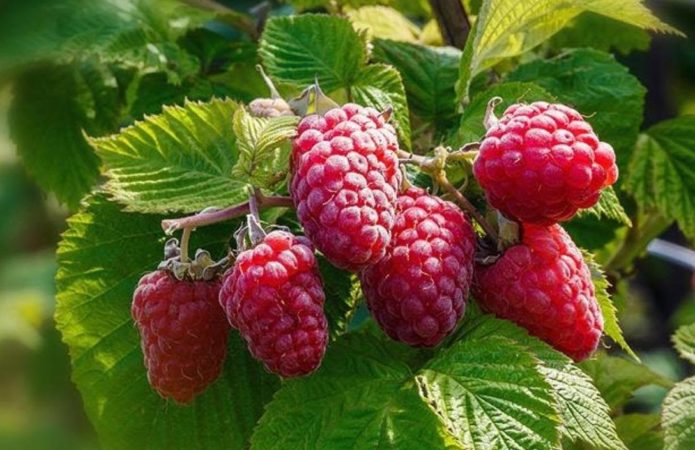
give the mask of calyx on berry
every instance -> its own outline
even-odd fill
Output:
[[[219,261],[215,261],[207,250],[201,249],[197,249],[193,259],[187,258],[187,249],[183,251],[177,238],[170,238],[165,244],[164,253],[166,258],[158,265],[158,269],[170,272],[176,279],[181,280],[197,281],[199,280],[208,281],[219,277],[224,271],[228,264],[228,259],[224,258]],[[190,230],[186,229],[184,232],[183,246],[187,247],[188,237]]]

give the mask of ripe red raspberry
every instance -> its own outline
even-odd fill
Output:
[[[164,269],[145,274],[140,280],[134,294],[131,312],[141,335],[141,344],[150,384],[163,398],[170,398],[181,404],[189,403],[220,375],[226,354],[229,326],[217,300],[220,288],[220,281],[180,281]]]
[[[558,224],[547,227],[525,224],[522,229],[522,242],[506,250],[499,260],[490,266],[477,265],[474,276],[473,293],[483,309],[505,319],[510,320],[525,328],[534,335],[576,360],[580,361],[591,355],[596,349],[603,330],[603,320],[596,298],[590,272],[580,252],[566,232]]]
[[[383,259],[360,274],[361,285],[369,308],[376,320],[390,337],[414,346],[435,346],[454,329],[464,312],[473,270],[473,259],[475,248],[475,235],[471,225],[460,209],[453,204],[431,195],[418,188],[412,188],[398,198],[397,211],[392,240],[386,255]]]
[[[599,141],[590,124],[575,110],[564,105],[536,102],[530,105],[516,104],[509,107],[497,124],[490,128],[481,144],[480,151],[474,165],[475,176],[486,193],[489,203],[510,218],[525,222],[548,225],[569,219],[581,208],[589,208],[597,203],[602,189],[613,184],[619,176],[613,149],[609,144]]]
[[[330,110],[322,116],[312,115],[305,117],[298,126],[298,137],[293,141],[291,194],[297,209],[297,214],[306,234],[331,263],[338,267],[355,272],[361,270],[382,258],[390,240],[394,217],[397,192],[401,183],[397,154],[398,147],[395,131],[375,109],[362,107],[354,104],[347,104],[342,107]]]
[[[316,260],[310,242],[305,237],[297,237],[285,231],[272,231],[257,246],[238,255],[233,270],[227,273],[220,294],[220,301],[232,326],[238,329],[246,341],[253,356],[263,362],[268,370],[285,377],[306,375],[318,368],[325,352],[328,339],[327,323],[323,308],[325,298]]]

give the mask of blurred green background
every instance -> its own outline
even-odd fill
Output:
[[[13,76],[2,76],[0,80],[0,450],[23,449],[97,449],[98,442],[83,412],[79,395],[71,382],[68,355],[53,324],[54,298],[55,250],[69,212],[51,195],[45,195],[27,174],[9,136],[7,114],[12,98]],[[670,336],[677,325],[695,321],[695,303],[692,274],[689,270],[649,256],[638,264],[636,275],[625,295],[621,320],[628,340],[652,369],[673,379],[679,379],[686,375],[687,368],[671,349]],[[695,41],[659,36],[654,39],[649,51],[618,56],[622,63],[626,63],[648,89],[645,125],[684,113],[695,113]],[[690,36],[695,35],[695,1],[659,1],[652,5],[662,17]],[[640,390],[628,408],[635,411],[656,411],[665,392],[663,388],[650,387]],[[255,2],[226,1],[229,6],[249,13]],[[677,229],[670,229],[663,238],[685,245],[684,239]],[[161,92],[161,103],[181,101],[177,92]],[[218,24],[210,23],[207,28],[219,31]],[[222,47],[226,36],[223,32],[220,36]]]
[[[0,160],[0,448],[8,450],[21,449],[98,449],[97,440],[83,412],[80,397],[70,379],[70,368],[68,354],[53,323],[54,300],[55,250],[68,213],[54,199],[45,195],[27,175],[8,136],[6,113],[11,93],[7,85],[0,92]]]

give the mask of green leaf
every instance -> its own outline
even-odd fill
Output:
[[[579,210],[577,217],[584,217],[591,216],[597,219],[610,219],[624,225],[631,226],[632,223],[622,206],[613,188],[609,186],[602,191],[598,203],[594,206],[588,209]]]
[[[45,191],[54,192],[59,200],[72,208],[77,207],[81,198],[90,190],[97,180],[99,161],[82,134],[82,129],[90,122],[78,101],[78,96],[85,92],[79,88],[73,66],[44,65],[25,71],[14,83],[13,101],[9,116],[9,124],[11,136],[28,171]]]
[[[553,392],[539,369],[540,361],[523,346],[502,336],[487,336],[483,338],[470,337],[457,342],[448,349],[442,351],[424,367],[417,379],[423,398],[465,448],[473,450],[485,448],[506,449],[556,449],[559,442],[558,419]]]
[[[453,444],[436,417],[419,398],[410,367],[403,362],[414,351],[403,346],[363,332],[346,334],[331,344],[320,369],[310,377],[287,381],[269,404],[252,437],[251,448],[264,450],[285,449],[360,449],[391,448],[419,450],[429,448],[447,448],[447,443],[455,448],[462,448]]]
[[[507,82],[497,84],[486,90],[475,95],[472,100],[465,108],[457,131],[450,144],[454,146],[460,146],[464,144],[481,140],[485,135],[486,131],[483,122],[489,100],[495,97],[499,97],[503,100],[496,109],[497,114],[501,114],[508,106],[518,102],[530,103],[536,101],[553,101],[553,96],[544,89],[531,82]]]
[[[291,4],[297,12],[302,12],[307,10],[311,10],[321,8],[327,8],[330,6],[331,0],[287,0],[287,3]]]
[[[43,60],[70,61],[88,56],[97,56],[103,61],[117,62],[146,71],[155,70],[165,71],[174,78],[180,78],[194,62],[188,55],[175,45],[176,40],[189,29],[198,26],[215,15],[173,0],[126,0],[112,1],[66,0],[51,2],[36,0],[9,3],[0,17],[0,67],[7,69]]]
[[[673,336],[673,340],[676,348],[680,355],[685,359],[695,364],[695,323],[680,327]]]
[[[367,326],[360,332],[343,335],[330,345],[325,361],[317,373],[311,377],[287,382],[269,405],[252,439],[252,448],[273,449],[353,448],[357,449],[388,448],[453,448],[457,449],[490,448],[556,448],[559,441],[559,420],[555,409],[556,397],[540,371],[541,362],[523,346],[503,336],[503,327],[491,326],[486,333],[469,333],[447,349],[443,349],[419,371],[415,372],[429,352],[419,352],[389,340],[375,327]]]
[[[373,57],[378,61],[390,64],[396,67],[402,77],[411,113],[425,121],[433,123],[437,127],[444,127],[457,116],[454,87],[458,74],[458,66],[461,55],[459,50],[449,47],[431,47],[388,40],[376,39],[374,43]]]
[[[86,0],[69,0],[58,2],[47,2],[39,0],[27,0],[20,2],[14,2],[3,5],[3,13],[0,17],[0,66],[4,69],[38,60],[76,54],[81,45],[83,49],[104,45],[110,41],[126,24],[123,15],[117,15],[112,2],[93,2]]]
[[[81,62],[74,74],[78,88],[78,95],[77,100],[86,119],[81,125],[88,134],[99,136],[114,132],[121,124],[123,112],[123,107],[119,90],[119,82],[112,70],[95,59]]]
[[[577,246],[592,252],[600,251],[612,241],[617,238],[619,232],[623,226],[611,220],[605,220],[597,218],[596,216],[580,212],[579,217],[575,216],[571,221],[563,223],[563,227],[569,233]],[[595,254],[597,261],[603,263],[605,258],[603,253]]]
[[[615,50],[623,54],[627,54],[635,50],[646,51],[649,46],[651,38],[648,32],[636,26],[625,23],[618,20],[590,12],[586,12],[574,19],[569,25],[550,39],[549,47],[560,50],[569,48],[590,47],[607,52]]]
[[[600,352],[595,358],[580,363],[580,367],[593,379],[596,386],[612,410],[619,410],[632,396],[635,390],[641,387],[653,384],[664,387],[670,387],[673,383],[661,375],[654,372],[645,365],[623,358],[609,356]]]
[[[468,338],[474,337],[481,339],[497,336],[511,339],[530,350],[540,359],[539,370],[552,389],[563,422],[561,430],[564,436],[571,441],[586,443],[597,449],[626,449],[617,434],[615,426],[610,416],[609,408],[590,378],[567,357],[536,338],[528,335],[526,331],[512,323],[486,315],[464,324]]]
[[[188,101],[202,101],[206,102],[215,97],[220,98],[228,97],[241,102],[249,102],[256,98],[267,96],[268,92],[254,65],[250,63],[235,64],[222,74],[218,74],[203,78],[195,77],[185,80],[179,84],[174,84],[169,81],[167,75],[161,72],[149,73],[139,78],[128,90],[133,93],[129,98],[129,121],[142,120],[148,115],[161,114],[164,105],[169,106],[177,105],[182,106]],[[243,86],[238,82],[243,78]]]
[[[630,163],[625,188],[632,193],[640,206],[645,210],[655,208],[666,218],[676,220],[681,229],[689,239],[695,240],[695,172],[691,169],[695,164],[695,134],[695,116],[685,116],[662,122],[652,127],[641,135]]]
[[[467,85],[469,79],[503,59],[519,55],[533,48],[549,38],[563,28],[574,18],[583,12],[588,11],[603,15],[641,28],[664,32],[677,32],[675,29],[661,22],[638,0],[622,0],[607,2],[603,0],[569,0],[560,2],[552,0],[537,0],[530,3],[520,3],[516,0],[490,0],[483,3],[477,18],[477,30],[472,36],[471,44],[472,52],[470,61],[462,60],[461,73],[461,84]]]
[[[455,89],[457,94],[456,102],[465,105],[470,100],[469,96],[469,92],[473,77],[471,64],[475,49],[475,36],[477,36],[480,21],[476,20],[472,25],[464,48],[462,54],[459,67],[459,76],[455,85]],[[438,25],[437,23],[437,31],[440,31]]]
[[[238,158],[237,142],[231,124],[234,112],[239,108],[238,104],[230,100],[214,99],[207,103],[187,102],[182,106],[164,107],[162,114],[148,117],[142,122],[138,122],[113,136],[89,139],[106,166],[109,179],[106,189],[116,200],[124,204],[129,211],[150,212],[195,212],[211,206],[222,207],[236,203],[246,198],[248,194],[243,190],[244,180],[232,177],[232,170]]]
[[[624,337],[618,321],[616,308],[609,293],[610,284],[599,264],[595,262],[591,254],[584,252],[584,259],[591,273],[592,281],[594,285],[596,298],[602,313],[604,324],[604,333],[612,339],[626,352],[635,359],[639,361],[638,357],[634,352],[626,341]]]
[[[371,106],[380,111],[386,110],[390,105],[393,109],[393,122],[402,143],[406,148],[410,148],[410,139],[411,133],[405,92],[401,78],[397,70],[392,67],[382,64],[372,64],[363,69],[359,74],[358,81],[352,86],[351,91],[354,101],[364,106]]]
[[[148,384],[138,334],[129,313],[134,287],[142,274],[155,268],[162,257],[163,240],[159,216],[124,213],[118,205],[107,201],[100,195],[89,199],[88,205],[68,221],[68,228],[59,247],[58,258],[56,324],[70,350],[73,369],[73,379],[82,395],[86,411],[100,437],[103,447],[113,449],[139,448],[158,449],[244,449],[252,428],[279,382],[250,357],[242,340],[235,333],[230,338],[226,365],[222,376],[189,406],[184,407],[162,400]],[[193,235],[192,248],[204,247],[217,256],[224,254],[231,226],[210,227]]]
[[[634,75],[630,74],[627,68],[616,61],[612,55],[591,49],[571,50],[550,60],[539,60],[520,66],[509,75],[509,80],[535,82],[563,102],[570,105],[586,116],[601,140],[609,143],[615,148],[619,169],[624,173],[638,135],[643,116],[645,89]]]
[[[357,80],[362,67],[366,61],[365,42],[358,34],[347,19],[324,15],[303,15],[301,16],[275,17],[268,20],[261,41],[259,51],[268,72],[274,79],[304,87],[313,83],[316,78],[324,91],[329,93],[339,88],[347,88]]]
[[[332,265],[322,256],[318,256],[319,266],[325,294],[326,293],[325,310],[329,325],[329,331],[334,338],[346,332],[351,319],[356,311],[362,298],[361,288],[358,280],[356,276],[345,271],[336,268]]]
[[[366,65],[366,52],[364,39],[353,28],[347,19],[332,16],[310,15],[271,18],[266,26],[259,50],[268,71],[275,79],[302,87],[312,84],[317,78],[324,91],[330,93],[342,89],[346,90],[349,98],[362,105],[375,107],[381,111],[392,105],[399,135],[405,147],[410,148],[410,127],[405,92],[400,76],[396,70],[391,67],[380,64]]]
[[[366,31],[370,39],[377,38],[390,39],[396,41],[413,42],[417,42],[420,34],[420,30],[417,26],[398,11],[390,7],[378,6],[367,6],[352,10],[347,10],[347,15],[356,30],[361,31]]]
[[[572,441],[579,441],[592,446],[597,449],[616,450],[622,450],[627,449],[618,436],[615,426],[611,420],[609,408],[590,378],[577,367],[570,360],[560,353],[546,349],[544,353],[537,350],[537,354],[544,362],[541,371],[553,389],[558,402],[558,407],[563,420],[563,433]]]
[[[676,384],[666,397],[663,403],[662,418],[662,424],[664,431],[664,450],[686,450],[695,448],[695,377],[690,377],[681,382]]]
[[[406,15],[421,18],[428,17],[431,13],[429,4],[427,0],[340,0],[339,6],[346,7],[357,8],[375,4],[380,5],[389,6]],[[336,6],[335,0],[285,0],[289,3],[299,12],[307,10],[322,8],[330,10],[334,10]]]
[[[244,108],[239,108],[233,115],[233,127],[237,140],[237,145],[239,152],[239,158],[232,171],[233,176],[248,180],[256,186],[259,187],[272,189],[285,179],[289,168],[289,156],[290,150],[289,139],[296,135],[296,127],[300,118],[296,116],[284,116],[273,118],[262,118],[254,117]]]
[[[659,429],[660,425],[660,419],[659,415],[653,414],[635,414],[622,415],[615,418],[616,427],[621,438],[630,450],[659,450],[663,449],[663,435]]]

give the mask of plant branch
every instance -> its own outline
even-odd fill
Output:
[[[417,164],[423,172],[427,173],[443,188],[453,197],[463,210],[467,212],[480,225],[491,240],[496,244],[498,243],[498,234],[494,227],[483,217],[463,194],[451,184],[447,177],[445,168],[447,163],[450,159],[454,161],[475,156],[476,152],[471,151],[478,148],[478,142],[466,145],[456,152],[449,153],[447,149],[441,146],[436,148],[434,157],[428,157],[412,154],[399,149],[398,155],[402,162],[411,162]]]
[[[442,170],[437,175],[435,179],[440,186],[448,193],[452,195],[457,203],[469,214],[473,217],[476,222],[480,225],[491,240],[497,245],[498,239],[498,234],[494,227],[489,223],[461,192],[452,185],[449,181],[444,170]]]
[[[480,142],[475,142],[466,144],[457,150],[453,152],[448,153],[447,157],[447,161],[465,161],[467,160],[472,161],[477,157],[480,146]]]
[[[209,225],[233,219],[248,214],[250,210],[248,201],[243,203],[231,206],[227,208],[211,211],[205,210],[197,214],[185,217],[174,219],[166,219],[161,222],[162,229],[168,234],[170,234],[177,230],[185,228],[195,228]],[[294,207],[291,197],[281,196],[265,196],[261,194],[257,196],[258,208],[285,207]]]
[[[429,0],[433,14],[437,21],[443,39],[446,44],[461,49],[465,47],[468,36],[470,32],[470,22],[461,0]]]
[[[620,246],[604,265],[605,271],[618,278],[626,272],[634,261],[645,252],[648,245],[651,241],[662,233],[673,221],[665,218],[656,212],[640,214],[636,218],[633,218],[633,225],[628,231]]]
[[[429,169],[432,163],[432,158],[427,157],[420,155],[415,154],[402,150],[398,150],[397,154],[401,162],[418,164],[417,165],[424,169]]]

